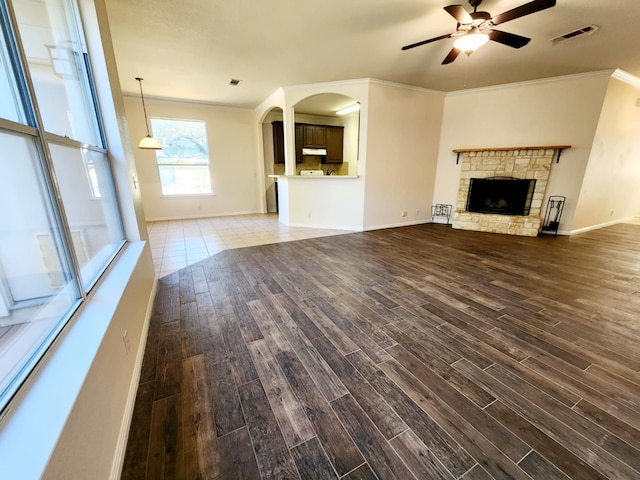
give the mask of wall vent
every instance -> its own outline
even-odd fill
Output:
[[[552,39],[551,41],[553,45],[568,40],[573,39],[579,36],[586,35],[590,35],[598,30],[599,26],[592,24],[581,28],[557,37]]]

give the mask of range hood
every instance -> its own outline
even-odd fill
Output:
[[[327,154],[327,150],[323,148],[303,148],[302,151],[302,155],[319,156],[326,156]]]

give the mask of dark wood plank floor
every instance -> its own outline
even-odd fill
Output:
[[[122,478],[129,479],[476,479],[639,479],[640,469],[640,226],[622,224],[571,237],[526,238],[459,231],[440,225],[426,225],[328,237],[226,251],[161,279],[152,318]]]

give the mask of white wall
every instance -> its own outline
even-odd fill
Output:
[[[178,198],[162,196],[158,171],[154,151],[134,150],[142,195],[144,212],[147,221],[214,216],[262,212],[264,207],[263,164],[259,154],[257,115],[252,110],[232,109],[191,103],[148,99],[144,97],[149,118],[187,119],[205,121],[210,154],[213,195],[186,196]],[[126,97],[125,104],[131,138],[136,142],[146,135],[141,99]]]
[[[279,187],[280,199],[284,193],[288,194],[289,201],[288,210],[288,224],[294,226],[340,229],[362,231],[364,184],[364,178],[351,178],[336,176],[323,176],[319,178],[294,176],[279,179]],[[286,204],[281,201],[280,205],[282,213]]]
[[[458,148],[533,146],[553,145],[571,145],[572,149],[563,151],[559,164],[553,163],[546,195],[562,195],[568,197],[559,230],[570,231],[580,192],[609,78],[611,72],[598,72],[592,74],[580,75],[452,93],[446,96],[436,178],[436,186],[432,203],[456,204],[461,164],[456,165],[456,156],[451,150]],[[546,196],[543,202],[543,213],[546,206]]]
[[[437,157],[445,94],[427,90],[372,81],[369,94],[365,198],[364,207],[364,227],[370,229],[424,222],[430,218],[430,207],[434,189]],[[407,211],[407,217],[402,216],[403,211]]]
[[[572,230],[580,230],[626,219],[640,215],[640,87],[612,77],[609,83],[599,121],[572,226]]]

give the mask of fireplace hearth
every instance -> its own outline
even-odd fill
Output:
[[[478,213],[506,215],[529,215],[536,179],[521,179],[510,177],[491,177],[489,178],[471,178],[470,181],[466,211]]]

